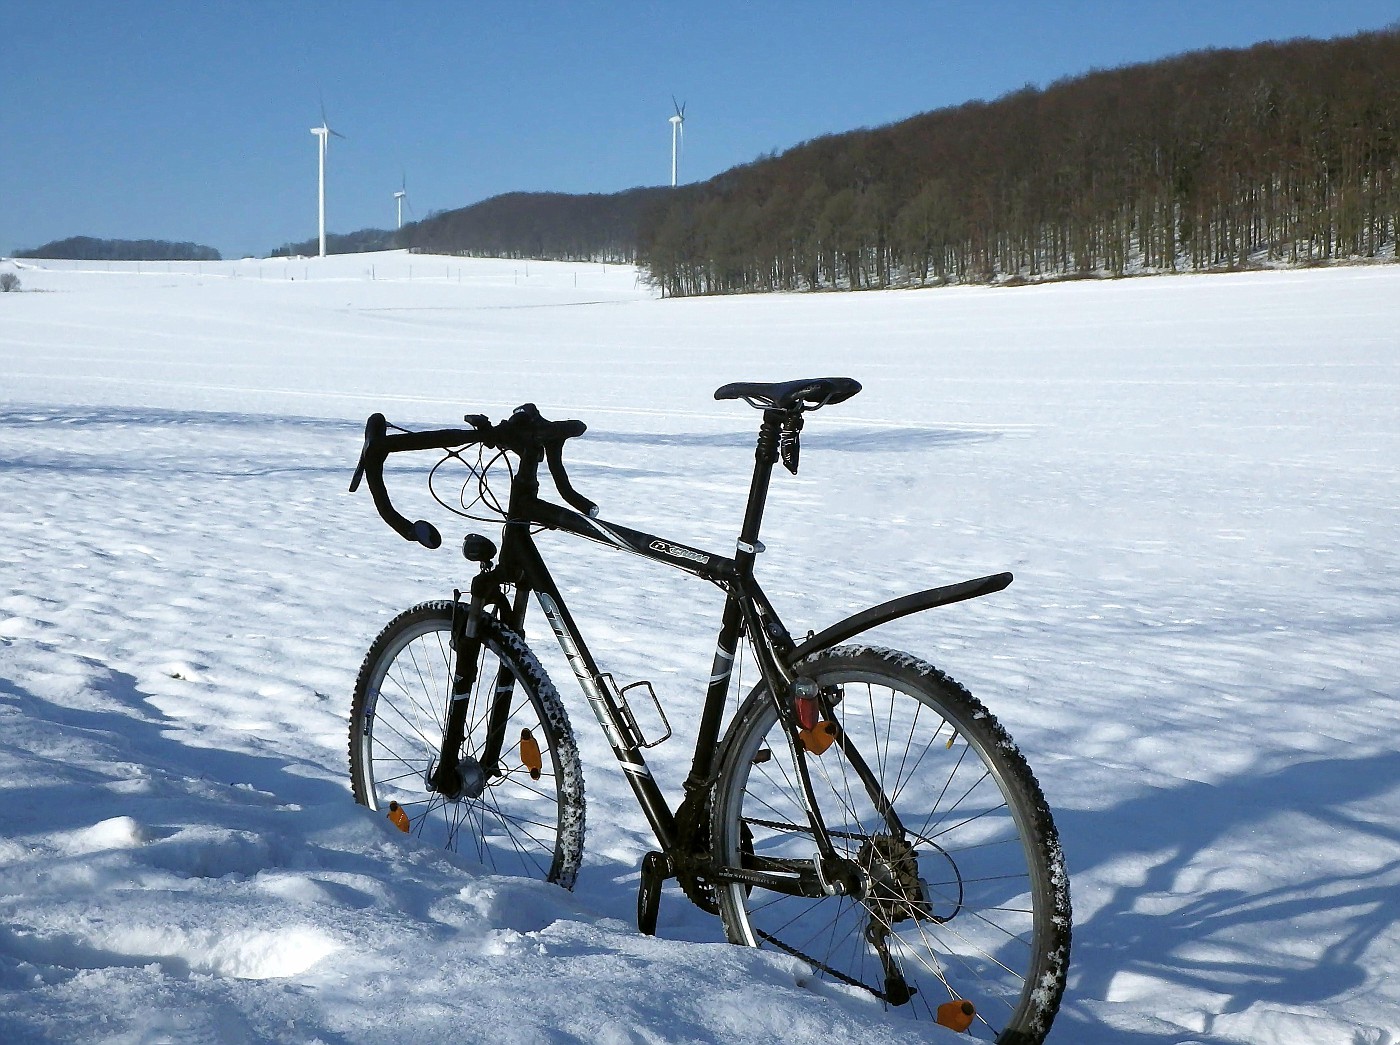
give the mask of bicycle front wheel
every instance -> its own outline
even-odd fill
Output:
[[[355,800],[371,809],[388,811],[393,801],[406,813],[409,832],[427,842],[476,858],[494,872],[540,878],[572,889],[581,862],[584,832],[583,782],[576,742],[560,697],[532,651],[515,632],[491,618],[484,618],[474,690],[460,699],[468,700],[465,737],[458,756],[463,783],[459,794],[450,798],[428,787],[444,735],[454,667],[453,602],[440,601],[418,605],[393,619],[373,642],[358,675],[352,705],[349,746],[350,772]],[[494,708],[500,756],[493,760],[485,749]]]
[[[804,756],[821,816],[837,852],[854,866],[859,885],[847,895],[814,896],[738,883],[721,884],[718,897],[728,936],[734,943],[775,948],[805,960],[823,979],[867,991],[917,1018],[947,1022],[972,1002],[975,1031],[1004,1045],[1041,1043],[1060,1004],[1071,938],[1068,881],[1055,827],[1039,786],[1005,730],[966,690],[935,668],[903,653],[860,645],[820,651],[798,664],[798,673],[815,680],[828,707],[830,747]],[[747,698],[722,744],[711,831],[720,865],[813,878],[817,848],[787,738],[767,691],[762,685]]]

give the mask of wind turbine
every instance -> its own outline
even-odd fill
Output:
[[[328,139],[332,135],[344,139],[345,136],[328,127],[323,104],[321,110],[322,120],[320,126],[311,128],[310,133],[318,137],[319,171],[318,190],[319,240],[319,257],[326,257],[325,206],[325,167]]]
[[[401,189],[395,192],[393,195],[396,202],[397,212],[397,227],[401,230],[403,222],[402,219],[403,209],[406,198],[406,174],[401,176]],[[411,204],[410,205],[410,211],[412,211]]]
[[[672,149],[671,182],[672,187],[676,187],[677,183],[679,146],[683,140],[683,125],[685,117],[685,103],[677,104],[673,94],[673,106],[676,114],[668,119],[672,126]]]

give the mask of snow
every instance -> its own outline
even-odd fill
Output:
[[[355,671],[374,633],[400,609],[464,585],[469,570],[412,465],[390,477],[408,515],[444,524],[444,550],[431,553],[401,541],[347,485],[368,413],[427,428],[533,401],[546,416],[589,423],[568,457],[575,485],[611,518],[703,549],[731,549],[751,462],[755,413],[711,398],[721,383],[834,374],[861,379],[864,392],[807,420],[801,475],[775,477],[759,571],[770,597],[802,633],[909,590],[1011,569],[1009,590],[887,625],[873,639],[914,651],[970,687],[1018,740],[1054,808],[1071,874],[1076,923],[1069,992],[1049,1041],[1087,1045],[1393,1045],[1400,1040],[1400,513],[1400,266],[905,292],[658,300],[629,267],[387,255],[160,265],[23,262],[21,292],[0,299],[0,1041],[694,1043],[968,1041],[814,980],[794,958],[725,945],[719,925],[666,887],[656,939],[633,927],[638,868],[650,834],[545,627],[530,636],[570,708],[588,779],[589,847],[576,892],[491,874],[469,859],[420,847],[349,798],[344,729]],[[721,607],[713,588],[589,544],[541,538],[604,671],[653,681],[679,734],[653,753],[663,787],[679,783]]]

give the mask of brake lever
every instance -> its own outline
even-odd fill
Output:
[[[569,480],[562,459],[562,443],[551,443],[546,448],[546,460],[557,490],[566,502],[578,511],[590,518],[597,518],[599,509],[596,504],[576,491]]]

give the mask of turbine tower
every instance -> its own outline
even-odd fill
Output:
[[[676,112],[669,120],[672,126],[672,146],[671,183],[672,187],[676,187],[678,174],[678,155],[680,145],[683,141],[683,125],[685,117],[685,103],[677,104],[673,94],[673,106]]]
[[[319,175],[318,179],[319,257],[326,257],[325,204],[325,167],[328,139],[331,135],[344,139],[343,135],[329,127],[325,116],[324,105],[321,110],[322,120],[321,125],[310,129],[310,133],[318,137]]]
[[[403,222],[402,217],[404,204],[406,197],[406,173],[401,178],[401,189],[395,192],[393,195],[396,202],[397,216],[397,228],[401,229]]]

